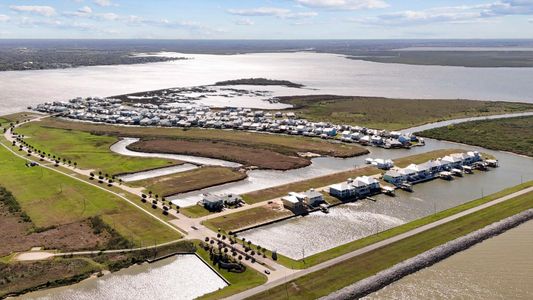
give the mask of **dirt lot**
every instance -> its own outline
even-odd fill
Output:
[[[253,149],[247,148],[242,144],[230,143],[214,141],[194,141],[163,139],[156,139],[152,140],[142,140],[127,147],[131,150],[145,152],[158,152],[208,157],[221,159],[240,163],[246,166],[254,166],[266,169],[286,170],[304,167],[310,164],[309,160],[301,157],[291,156],[264,149]]]
[[[101,246],[106,245],[111,236],[105,231],[97,235],[93,232],[93,228],[88,220],[59,226],[40,232],[32,232],[33,226],[31,222],[24,222],[21,218],[19,213],[10,213],[4,204],[0,203],[0,233],[0,240],[3,240],[0,244],[0,257],[8,255],[12,252],[28,251],[33,247],[44,247],[48,249],[59,249],[65,251],[70,251],[88,249],[97,249]]]

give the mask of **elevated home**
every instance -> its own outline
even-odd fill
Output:
[[[201,203],[207,210],[214,211],[220,211],[226,206],[232,206],[237,205],[243,201],[239,195],[233,194],[223,194],[219,195],[206,193],[202,195]]]
[[[305,203],[310,207],[315,207],[319,205],[324,202],[324,198],[322,194],[322,193],[315,191],[317,190],[311,189],[303,193]]]
[[[305,196],[301,194],[293,192],[291,192],[286,196],[282,197],[281,201],[282,200],[284,207],[294,212],[300,212],[305,210],[305,207],[304,202]]]
[[[292,210],[294,212],[300,212],[307,207],[315,207],[324,202],[323,195],[319,192],[315,191],[313,188],[307,191],[302,193],[291,192],[286,196],[282,197],[282,201],[285,208]]]
[[[356,198],[365,196],[380,190],[380,186],[378,181],[374,178],[366,176],[362,176],[355,179],[356,180],[348,179],[347,182],[331,185],[329,191],[330,195],[340,199]]]
[[[202,198],[201,203],[203,207],[210,211],[221,211],[224,207],[224,199],[221,197],[217,195],[211,194],[204,194]]]
[[[478,152],[472,151],[465,153],[454,153],[435,160],[431,160],[421,164],[412,164],[404,168],[397,168],[390,170],[384,174],[383,179],[391,184],[398,185],[404,182],[410,182],[414,183],[432,179],[438,176],[440,172],[455,169],[462,169],[463,166],[467,166],[473,164],[482,160],[482,159]]]

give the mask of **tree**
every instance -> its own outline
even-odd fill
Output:
[[[75,168],[77,167],[77,162],[75,162],[73,163]]]

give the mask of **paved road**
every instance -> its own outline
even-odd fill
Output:
[[[116,196],[134,206],[166,226],[179,233],[184,234],[181,230],[170,224],[164,220],[156,216],[150,212],[127,198],[123,196],[118,193],[114,192],[95,184],[91,183],[79,178],[74,175],[63,172],[55,167],[43,164],[39,167],[45,168],[71,178],[80,182],[90,185],[94,187],[112,194]],[[27,157],[20,154],[14,151],[8,146],[1,142],[0,144],[14,155],[27,161],[31,161]],[[12,129],[8,129],[4,135],[9,142],[13,141],[11,130]]]
[[[289,274],[283,278],[271,281],[263,285],[232,296],[226,299],[242,299],[251,297],[257,294],[268,290],[274,287],[288,282],[292,280],[329,267],[365,253],[372,251],[376,249],[415,235],[424,231],[428,230],[470,214],[474,213],[491,206],[501,203],[510,199],[533,191],[533,187],[530,187],[508,195],[458,213],[454,215],[433,222],[404,233],[376,243],[330,260],[306,269]]]
[[[85,170],[64,165],[62,167],[74,173],[66,173],[55,167],[55,163],[49,159],[45,159],[48,163],[41,163],[40,167],[45,168],[76,180],[112,194],[126,201],[173,230],[185,236],[185,240],[197,239],[202,241],[206,236],[214,240],[217,234],[208,228],[200,224],[201,220],[189,218],[172,210],[168,212],[173,216],[177,219],[168,222],[155,215],[141,206],[120,194],[112,191],[104,187],[77,177],[76,175],[89,176],[91,170]],[[260,258],[256,256],[257,261],[263,261],[270,266],[271,273],[268,277],[268,281],[276,280],[293,271],[273,261],[269,258]],[[21,154],[2,143],[0,144],[14,155],[21,158],[26,161],[32,161],[26,155],[26,151]],[[244,264],[262,273],[267,268],[258,263],[253,263],[243,259]],[[114,186],[141,197],[141,192],[124,185],[118,186]],[[10,144],[15,140],[10,127],[3,136]],[[48,117],[48,115],[29,120],[29,122],[38,121]],[[100,251],[90,251],[81,253],[78,255],[87,254],[93,254]],[[30,156],[39,160],[40,158],[35,152]],[[233,245],[242,251],[242,245]],[[162,204],[159,200],[158,207],[162,208]],[[17,127],[27,122],[22,122],[14,127]],[[117,250],[115,252],[125,251],[123,250]]]

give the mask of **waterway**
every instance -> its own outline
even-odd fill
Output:
[[[72,299],[81,300],[125,300],[166,299],[170,300],[179,299],[194,299],[205,294],[224,288],[227,284],[203,262],[194,255],[181,255],[149,264],[137,265],[99,278],[89,279],[73,285],[35,292],[19,297],[23,299],[58,300],[68,300]]]
[[[193,59],[149,64],[84,67],[56,70],[14,71],[0,72],[0,81],[2,85],[0,92],[0,113],[5,114],[19,111],[31,105],[54,100],[65,100],[81,96],[109,96],[128,93],[175,87],[186,87],[213,84],[218,81],[244,78],[261,77],[275,79],[288,80],[306,85],[307,89],[299,89],[279,87],[255,87],[259,89],[272,91],[274,96],[313,94],[328,94],[428,99],[459,99],[500,100],[533,102],[533,86],[530,81],[533,76],[533,68],[472,68],[441,66],[421,66],[397,64],[387,64],[348,59],[341,55],[304,52],[306,53],[266,53],[234,55],[170,54],[174,56],[188,57]],[[261,97],[255,98],[244,96],[231,99],[231,106],[241,106],[278,109],[285,106],[264,101]],[[207,104],[217,106],[228,106],[228,99],[201,99]]]
[[[368,300],[374,300],[432,299],[533,299],[533,221],[530,221],[500,235],[476,245],[469,249],[454,255],[432,266],[405,277],[394,283],[364,298]]]
[[[233,162],[217,159],[202,157],[186,155],[171,154],[157,153],[147,153],[128,150],[127,146],[136,142],[140,140],[137,138],[124,138],[110,147],[110,150],[116,153],[127,156],[140,157],[147,157],[169,159],[182,161],[187,162],[192,164],[207,165],[229,167],[233,168],[242,166],[241,164]]]
[[[320,252],[405,223],[464,203],[521,183],[533,179],[533,159],[512,154],[452,143],[427,139],[425,147],[415,150],[415,152],[449,148],[458,148],[481,151],[495,156],[499,159],[501,167],[492,169],[487,172],[480,172],[450,181],[446,181],[438,179],[414,186],[414,193],[397,191],[396,197],[381,195],[374,197],[377,201],[364,200],[331,208],[329,215],[318,211],[307,216],[295,218],[243,232],[239,235],[253,242],[269,249],[274,249],[287,256],[298,259]],[[393,150],[383,150],[393,154]]]
[[[192,170],[198,168],[195,164],[185,163],[180,165],[145,171],[130,174],[119,176],[124,182],[130,182],[148,179],[163,176],[169,175],[173,174]]]

